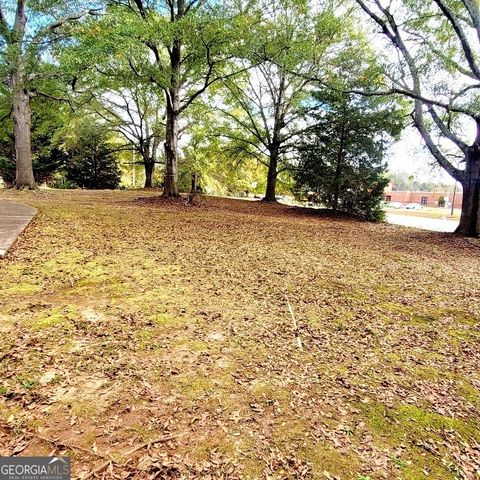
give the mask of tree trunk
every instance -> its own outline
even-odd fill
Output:
[[[153,160],[149,159],[144,161],[145,175],[145,183],[144,188],[152,188],[153,186],[153,179],[154,165],[155,165]]]
[[[15,146],[16,164],[16,177],[15,184],[16,188],[35,188],[35,182],[33,172],[31,146],[31,122],[30,95],[24,83],[26,77],[25,72],[25,63],[22,57],[22,48],[26,27],[27,18],[26,15],[26,1],[19,1],[17,3],[14,27],[6,38],[8,55],[9,60],[7,63],[12,67],[9,73],[7,83],[11,90],[13,101],[13,111]]]
[[[17,86],[15,81],[14,86],[13,111],[14,129],[16,160],[16,179],[15,184],[16,188],[35,188],[35,181],[33,173],[31,145],[31,120],[30,99],[28,91],[20,86]]]
[[[334,182],[333,203],[332,208],[335,213],[338,209],[338,207],[340,192],[340,187],[343,165],[343,161],[345,142],[345,133],[346,127],[345,122],[346,110],[346,106],[344,103],[343,108],[343,118],[340,135],[340,142],[339,149],[337,157],[337,163],[335,173]]]
[[[178,197],[179,195],[177,180],[178,176],[177,169],[178,122],[178,114],[175,108],[167,106],[166,133],[165,149],[166,163],[166,170],[165,175],[163,197]]]
[[[266,192],[265,196],[262,201],[267,202],[276,202],[276,187],[278,172],[277,173],[278,163],[278,158],[279,154],[278,151],[278,147],[275,146],[270,149],[270,158],[267,177],[267,181]]]
[[[177,156],[178,138],[179,134],[178,123],[180,112],[180,87],[182,44],[178,38],[173,41],[169,56],[170,58],[171,74],[170,87],[167,93],[165,154],[166,160],[166,167],[163,196],[166,197],[178,197],[179,195],[177,180],[178,178],[177,165],[178,161]],[[178,0],[177,9],[178,7],[177,20],[184,15],[184,4],[183,0]]]
[[[468,149],[466,156],[466,165],[462,182],[463,192],[463,198],[460,222],[455,232],[457,234],[470,237],[480,237],[480,144],[476,142]]]

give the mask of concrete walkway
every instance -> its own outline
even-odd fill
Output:
[[[454,232],[459,223],[459,220],[439,219],[423,217],[416,217],[412,216],[387,213],[386,220],[388,223],[410,227],[439,232]]]
[[[12,245],[37,213],[35,208],[29,206],[13,203],[8,201],[0,200],[0,257],[4,256]]]

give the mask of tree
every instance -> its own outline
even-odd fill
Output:
[[[299,148],[299,163],[295,171],[296,188],[298,195],[311,197],[335,211],[339,210],[369,220],[378,221],[383,219],[383,212],[380,205],[384,190],[388,182],[385,171],[384,155],[389,142],[400,134],[402,126],[401,110],[398,110],[393,102],[382,104],[378,99],[364,98],[336,92],[330,93],[324,90],[316,92],[314,96],[316,110],[313,116],[316,122],[304,137],[303,142]]]
[[[61,133],[62,128],[68,121],[67,109],[60,106],[53,100],[34,98],[31,103],[32,110],[31,121],[31,133],[32,165],[35,182],[40,183],[49,180],[54,173],[64,166],[66,160],[65,155],[58,146],[58,137]],[[13,130],[13,121],[7,113],[0,125],[0,174],[7,185],[14,185],[16,176],[15,153],[15,140]],[[0,109],[10,112],[10,104],[7,99],[0,98],[2,105]]]
[[[235,141],[225,138],[221,135],[223,119],[218,114],[207,102],[199,102],[190,113],[192,125],[189,129],[189,141],[184,150],[184,160],[180,163],[179,174],[179,184],[186,189],[190,188],[191,178],[192,173],[198,173],[200,178],[200,185],[204,193],[219,195],[233,195],[258,194],[265,190],[266,167],[254,157],[243,149],[239,149]]]
[[[120,182],[121,175],[115,153],[115,149],[109,144],[108,139],[107,132],[99,125],[83,123],[78,128],[73,136],[68,139],[64,145],[65,150],[68,158],[66,166],[66,179],[79,187],[91,189],[113,189],[117,188]]]
[[[122,11],[110,11],[100,23],[94,20],[76,26],[73,35],[75,41],[56,50],[56,56],[63,68],[74,80],[74,88],[71,96],[78,110],[88,115],[92,113],[109,129],[123,138],[126,143],[118,148],[135,152],[140,158],[145,171],[145,188],[152,188],[155,165],[159,163],[159,150],[165,138],[165,123],[164,118],[165,104],[163,92],[153,83],[139,78],[131,67],[131,56],[138,63],[148,63],[147,51],[127,45],[123,51],[117,28]],[[110,20],[115,24],[112,28]],[[112,50],[117,53],[112,56]]]
[[[243,77],[224,82],[228,92],[220,109],[227,118],[221,135],[236,142],[239,149],[243,149],[267,167],[267,180],[264,201],[275,202],[277,178],[281,172],[290,169],[293,151],[301,133],[308,127],[308,112],[310,108],[307,101],[312,84],[320,74],[325,82],[334,70],[336,62],[343,62],[341,48],[351,54],[359,48],[356,36],[351,29],[352,19],[328,2],[319,2],[283,0],[273,3],[261,0],[256,2],[258,21],[249,41],[248,55],[243,60],[246,69]]]
[[[164,135],[164,124],[161,119],[162,115],[163,104],[155,93],[150,91],[152,87],[139,84],[129,86],[118,84],[118,86],[106,89],[95,100],[90,102],[88,108],[94,111],[104,122],[107,128],[123,137],[127,143],[123,148],[131,149],[140,155],[145,171],[145,188],[153,188],[153,175],[155,166],[158,162],[158,151]]]
[[[96,10],[79,11],[72,11],[72,3],[64,0],[53,0],[48,2],[37,0],[17,0],[17,2],[8,2],[5,8],[0,2],[0,46],[1,52],[0,71],[7,87],[11,101],[14,126],[16,174],[15,184],[17,188],[34,188],[35,182],[32,165],[31,136],[31,111],[30,100],[33,95],[49,95],[41,86],[45,87],[46,73],[42,60],[42,53],[60,38],[59,33],[64,26],[70,22],[78,20],[90,12],[95,14]],[[27,19],[35,19],[29,23]],[[74,7],[79,7],[76,1]],[[11,17],[14,22],[8,22]]]
[[[242,151],[267,167],[266,189],[263,201],[276,202],[276,188],[278,175],[289,168],[289,161],[297,136],[306,128],[302,121],[303,115],[300,105],[302,99],[306,98],[307,93],[304,89],[308,81],[287,72],[282,67],[270,62],[266,62],[249,71],[245,84],[238,81],[225,82],[229,93],[224,103],[230,103],[230,109],[220,108],[227,120],[219,132],[223,137],[232,140],[231,151]]]
[[[399,94],[412,99],[414,104],[413,121],[426,146],[435,159],[453,178],[461,183],[463,188],[463,200],[461,218],[456,234],[478,237],[480,233],[480,58],[476,53],[480,45],[480,10],[477,2],[470,0],[455,0],[401,1],[394,4],[377,0],[355,0],[361,8],[380,28],[382,33],[399,54],[400,59],[395,69],[393,64],[387,65],[387,72],[390,82],[386,88],[370,90],[369,94]],[[470,145],[463,134],[466,120],[476,125],[476,135]],[[457,168],[452,158],[463,158],[464,169]]]
[[[231,61],[233,57],[232,50],[236,40],[236,28],[237,18],[229,12],[227,7],[215,1],[185,0],[165,0],[159,2],[108,0],[110,16],[105,21],[110,37],[110,47],[126,56],[132,70],[139,81],[152,83],[164,93],[166,102],[165,151],[166,166],[163,196],[178,196],[178,143],[180,127],[179,122],[189,107],[213,84],[221,78],[227,78],[236,74],[235,66]]]

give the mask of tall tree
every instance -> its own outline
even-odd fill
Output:
[[[78,2],[74,2],[72,10],[72,2],[61,0],[45,2],[38,0],[17,0],[17,2],[10,1],[0,4],[0,72],[9,91],[11,101],[14,126],[15,148],[16,176],[15,184],[17,188],[33,188],[35,184],[32,165],[31,136],[31,113],[30,100],[32,96],[46,94],[39,84],[45,85],[45,71],[41,69],[42,52],[50,48],[51,44],[60,38],[58,34],[67,23],[78,20],[89,13],[95,13],[96,10],[78,11]]]
[[[139,81],[151,82],[164,92],[166,102],[165,151],[166,164],[164,186],[164,196],[171,197],[178,196],[178,156],[179,124],[187,109],[214,83],[223,78],[227,78],[236,74],[236,67],[231,61],[233,57],[232,48],[235,43],[237,18],[226,6],[214,1],[188,0],[167,0],[156,2],[149,2],[145,0],[111,0],[106,3],[111,6],[110,12],[116,16],[106,21],[115,27],[117,41],[113,48],[118,50],[118,45],[122,46],[124,54],[129,55],[129,65]],[[130,54],[143,48],[143,55],[140,59]],[[127,43],[132,48],[130,52],[123,47]]]
[[[325,82],[339,57],[341,47],[348,52],[356,48],[356,39],[346,35],[351,22],[347,12],[337,11],[331,2],[318,2],[283,0],[275,2],[260,0],[255,2],[258,20],[250,39],[248,54],[242,61],[249,66],[242,78],[224,82],[228,92],[220,108],[227,120],[222,135],[237,142],[238,148],[242,148],[267,166],[268,173],[264,201],[275,202],[277,178],[282,171],[289,169],[293,151],[300,135],[308,126],[308,113],[310,106],[307,101],[314,76],[321,76]]]
[[[62,133],[62,128],[68,120],[69,109],[64,105],[59,105],[57,101],[40,98],[33,98],[31,104],[32,109],[31,122],[31,134],[32,164],[35,181],[39,183],[49,180],[54,173],[64,166],[66,157],[58,145],[58,138]],[[6,113],[0,125],[0,174],[7,185],[14,185],[16,173],[15,156],[15,143],[13,121]],[[5,110],[8,114],[11,109],[10,101],[5,101]],[[0,111],[2,111],[3,99],[0,94]]]
[[[162,119],[164,108],[163,99],[158,98],[149,85],[145,86],[140,83],[135,85],[118,85],[104,90],[89,103],[87,108],[95,112],[103,121],[106,127],[120,135],[127,142],[122,148],[132,150],[140,155],[145,171],[145,188],[152,188],[155,165],[159,163],[158,152],[164,137],[164,123]]]
[[[395,69],[392,63],[386,67],[390,82],[385,89],[375,89],[374,94],[400,94],[412,99],[414,104],[413,121],[429,151],[440,165],[456,180],[463,185],[463,201],[461,217],[456,233],[476,237],[480,234],[480,58],[477,53],[480,46],[480,8],[475,0],[441,0],[385,2],[381,0],[355,0],[361,9],[371,18],[399,54],[399,61]],[[476,134],[470,143],[463,132],[467,120],[476,126]],[[464,169],[457,168],[451,157],[452,146],[463,159]],[[443,138],[442,142],[437,142],[437,136]]]
[[[235,143],[238,149],[243,151],[267,167],[267,180],[264,201],[275,202],[277,181],[279,174],[289,168],[288,162],[298,136],[305,128],[301,106],[301,100],[306,98],[308,94],[305,87],[309,81],[288,72],[283,68],[271,62],[265,62],[248,73],[245,83],[234,81],[226,83],[228,94],[225,103],[230,104],[230,108],[219,108],[227,119],[219,133],[224,137],[230,139]]]
[[[199,173],[199,183],[204,193],[218,195],[232,195],[259,194],[265,190],[266,171],[265,166],[247,151],[239,146],[237,142],[223,136],[224,119],[211,105],[207,97],[203,102],[199,102],[189,114],[192,124],[188,130],[189,134],[189,141],[183,150],[184,158],[180,165],[179,172],[180,181],[184,188],[189,188],[192,172]]]

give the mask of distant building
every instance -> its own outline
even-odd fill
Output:
[[[411,191],[401,191],[393,190],[394,186],[391,182],[386,188],[384,194],[384,200],[387,202],[397,202],[406,205],[410,203],[414,203],[429,207],[434,207],[445,206],[445,202],[449,206],[451,206],[453,199],[453,193],[444,191],[431,192]],[[463,196],[462,192],[457,191],[455,195],[455,208],[461,208],[462,204]]]
[[[454,201],[454,208],[458,208],[461,209],[463,200],[463,193],[457,190],[454,198],[454,194],[452,192],[448,193],[446,198],[447,198],[448,205],[451,206],[452,204],[453,199]]]

